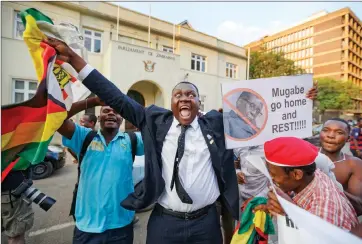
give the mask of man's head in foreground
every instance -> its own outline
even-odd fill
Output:
[[[97,117],[93,114],[85,114],[81,117],[80,121],[80,125],[86,127],[86,128],[90,128],[94,130],[95,127],[97,122]]]
[[[119,128],[122,123],[123,119],[120,114],[115,111],[115,110],[108,106],[102,106],[100,112],[98,119],[100,123],[101,130],[109,130],[107,131],[114,130],[119,130]]]
[[[200,105],[199,94],[198,88],[192,83],[184,81],[177,84],[174,88],[172,92],[171,104],[171,108],[174,116],[182,125],[187,125],[191,124],[198,114]]]
[[[242,92],[237,101],[236,104],[237,109],[252,122],[260,115],[263,108],[263,104],[258,97],[253,94],[249,92]]]
[[[322,149],[326,152],[331,153],[336,153],[340,152],[345,145],[349,138],[350,131],[350,127],[347,121],[344,120],[339,118],[334,118],[327,120],[323,125],[323,127],[320,133],[320,140]]]
[[[301,139],[293,137],[280,137],[267,142],[264,145],[265,156],[269,172],[275,185],[285,192],[293,191],[298,194],[302,190],[312,181],[316,167],[315,160],[318,154],[318,149],[313,145]]]

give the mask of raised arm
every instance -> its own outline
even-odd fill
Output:
[[[141,105],[123,93],[111,82],[96,70],[89,65],[78,55],[64,43],[58,40],[48,37],[47,43],[57,51],[58,56],[57,58],[69,63],[79,74],[79,80],[82,80],[85,86],[109,106],[116,110],[120,115],[138,128],[142,129],[145,118],[145,108]]]
[[[68,113],[67,119],[66,119],[62,125],[58,130],[60,134],[68,139],[71,139],[74,133],[75,129],[74,121],[73,123],[69,118],[82,111],[88,109],[86,108],[91,108],[97,106],[103,105],[103,104],[98,97],[93,97],[82,101],[77,102],[72,104],[71,110]]]

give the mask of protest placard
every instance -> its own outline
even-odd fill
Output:
[[[340,228],[305,210],[279,196],[277,196],[280,203],[284,210],[288,215],[288,217],[281,216],[278,220],[278,240],[279,244],[302,244],[306,243],[317,244],[346,244],[344,243],[359,244],[362,242],[359,238]]]
[[[313,84],[312,75],[307,74],[305,75],[248,80],[235,82],[222,83],[223,105],[224,126],[226,141],[226,147],[229,149],[249,146],[262,145],[265,141],[282,136],[292,136],[301,138],[305,138],[312,135],[312,100],[306,98],[306,93],[312,88]]]

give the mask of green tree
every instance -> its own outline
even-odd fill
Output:
[[[318,109],[322,112],[328,109],[334,109],[345,110],[354,108],[354,102],[353,98],[358,98],[360,95],[360,88],[349,81],[345,81],[337,80],[330,78],[323,78],[321,79],[317,79],[318,87],[318,94],[317,101],[319,102]]]
[[[294,61],[285,58],[284,53],[280,52],[269,52],[264,49],[259,50],[261,51],[254,51],[250,53],[250,79],[273,77],[293,75],[300,74],[304,73],[304,70],[294,65]]]

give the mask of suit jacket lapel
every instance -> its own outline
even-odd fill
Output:
[[[218,148],[215,142],[215,139],[212,131],[208,129],[204,121],[203,120],[199,120],[199,125],[207,145],[208,146],[211,157],[211,160],[215,171],[219,171],[215,173],[218,173],[220,176],[221,170],[220,159],[218,155]]]
[[[171,126],[173,122],[173,116],[171,113],[172,116],[166,116],[165,120],[162,121],[157,127],[156,133],[155,135],[157,143],[156,148],[156,149],[160,156],[161,155],[164,141],[167,134],[170,129]],[[162,168],[162,165],[161,166]]]

